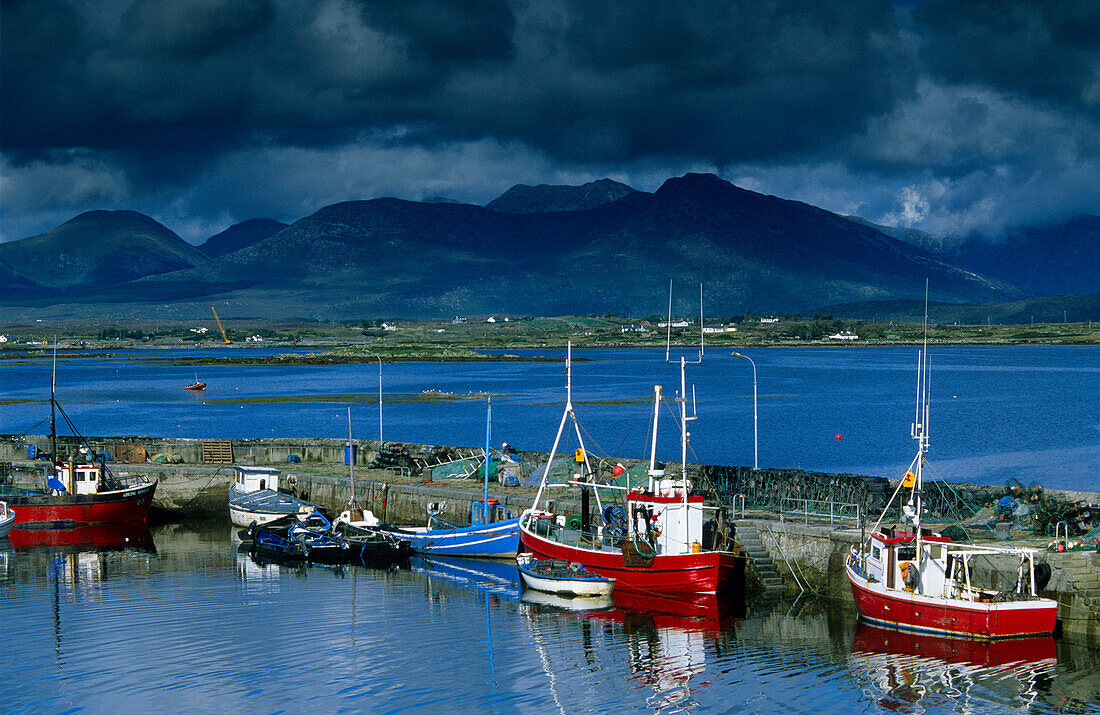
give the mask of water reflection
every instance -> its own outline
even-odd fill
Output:
[[[60,548],[68,550],[84,549],[94,551],[102,551],[130,549],[153,553],[157,552],[148,526],[144,523],[129,523],[125,524],[107,524],[72,526],[68,528],[53,528],[46,526],[13,529],[8,536],[14,549],[29,549]]]
[[[916,634],[885,629],[860,623],[852,644],[848,667],[868,697],[887,709],[910,713],[988,707],[994,703],[1028,709],[1045,693],[1049,693],[1054,669],[1057,664],[1055,640],[1050,636],[992,641],[974,641]]]
[[[711,685],[705,676],[709,660],[711,668],[728,652],[730,643],[735,637],[735,604],[712,595],[681,598],[616,591],[610,603],[600,603],[596,609],[586,611],[577,603],[562,604],[527,590],[523,595],[524,615],[528,623],[556,704],[563,713],[569,711],[576,695],[576,682],[561,682],[567,673],[583,670],[593,673],[617,670],[616,663],[626,659],[627,671],[623,685],[628,692],[643,689],[651,691],[645,698],[646,707],[659,711],[696,709],[702,705],[695,697],[698,689]],[[621,702],[633,702],[638,695],[621,695]],[[611,680],[603,679],[604,688],[613,684]]]

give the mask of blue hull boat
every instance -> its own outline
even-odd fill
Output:
[[[519,547],[518,517],[486,524],[482,523],[449,528],[407,527],[400,528],[386,527],[380,529],[399,539],[408,541],[414,552],[434,556],[447,556],[514,559]]]

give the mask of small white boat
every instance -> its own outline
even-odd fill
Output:
[[[16,520],[16,515],[14,511],[8,508],[7,502],[0,501],[0,538],[6,537],[9,533]]]
[[[529,588],[561,596],[572,597],[602,597],[609,596],[613,590],[616,579],[603,577],[587,570],[580,564],[551,559],[535,559],[531,553],[526,552],[517,555],[517,563],[523,583]]]
[[[230,487],[228,500],[231,523],[236,526],[246,527],[253,523],[262,525],[287,515],[319,510],[320,506],[279,490],[280,470],[268,468],[235,466],[236,476],[234,482]]]

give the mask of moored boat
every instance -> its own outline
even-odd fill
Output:
[[[252,551],[287,560],[306,560],[324,563],[346,563],[351,556],[351,547],[341,535],[333,531],[331,522],[319,511],[310,511],[300,514],[288,515],[263,524],[251,524],[239,533],[242,541],[249,544]]]
[[[615,579],[602,577],[589,571],[580,564],[544,559],[535,559],[530,553],[521,553],[517,558],[517,565],[524,585],[532,589],[566,597],[599,597],[610,596],[613,590]]]
[[[1028,548],[965,544],[958,544],[921,526],[923,474],[929,439],[929,373],[926,341],[918,360],[917,405],[911,434],[918,444],[916,456],[866,540],[852,548],[846,561],[846,572],[860,617],[869,623],[916,632],[979,639],[1031,636],[1053,633],[1056,625],[1057,602],[1039,595],[1051,576],[1050,565],[1036,563],[1037,550]],[[889,512],[900,507],[902,526],[883,526]],[[998,576],[979,584],[978,563],[984,572]]]
[[[469,524],[457,524],[443,519],[438,513],[443,510],[429,508],[428,524],[424,527],[405,526],[401,527],[384,526],[378,528],[398,539],[408,541],[414,551],[420,554],[435,556],[451,556],[471,558],[498,558],[513,559],[517,553],[519,544],[518,528],[520,517],[510,517],[506,505],[488,497],[489,465],[489,438],[491,426],[491,399],[487,404],[485,459],[483,463],[484,494],[482,500],[474,500],[471,505]]]
[[[332,526],[334,530],[348,545],[350,550],[349,559],[368,566],[383,566],[407,564],[414,553],[409,541],[400,539],[372,527],[362,527],[337,519]]]
[[[102,463],[79,463],[72,461],[55,465],[55,476],[46,480],[45,488],[4,494],[4,498],[16,516],[15,524],[50,523],[62,525],[144,522],[151,506],[157,483],[144,477],[121,479],[110,473]]]
[[[520,519],[520,540],[523,548],[540,558],[579,563],[589,570],[616,581],[615,588],[655,593],[716,593],[743,585],[745,561],[736,544],[726,537],[727,530],[724,509],[705,506],[703,496],[693,493],[685,468],[678,479],[668,479],[656,461],[657,418],[661,401],[661,387],[655,385],[653,423],[648,486],[642,489],[606,484],[604,477],[621,475],[618,465],[611,474],[598,477],[587,452],[571,400],[571,347],[567,359],[567,394],[565,410],[533,505]],[[574,453],[575,474],[565,484],[548,482],[552,464],[568,420],[572,421],[579,446]],[[581,489],[581,515],[571,525],[570,520],[547,509],[549,488]],[[681,461],[686,464],[687,432],[685,361],[680,359],[680,403]],[[589,512],[590,495],[595,497],[604,524],[593,526]],[[704,522],[704,512],[710,512],[711,516]]]
[[[9,509],[6,502],[0,500],[0,538],[7,537],[16,519],[15,512]]]
[[[235,466],[236,477],[229,489],[228,503],[231,523],[239,527],[246,527],[253,523],[264,524],[288,515],[301,513],[303,509],[308,511],[321,509],[316,504],[279,490],[281,474],[277,469],[258,467]]]
[[[51,471],[45,477],[43,487],[38,489],[13,488],[10,484],[0,487],[0,494],[16,516],[15,525],[51,523],[56,526],[137,522],[145,522],[158,483],[143,476],[121,478],[115,475],[107,468],[103,455],[95,455],[85,447],[81,447],[78,454],[59,460],[55,412],[59,412],[79,438],[75,427],[55,398],[56,370],[56,352],[54,359],[54,376],[51,381],[50,404]]]

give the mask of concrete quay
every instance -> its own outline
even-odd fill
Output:
[[[263,466],[280,469],[282,487],[329,510],[338,512],[352,497],[345,455],[346,439],[234,439],[231,443],[231,461],[204,464],[204,442],[208,453],[211,439],[85,438],[91,451],[155,459],[161,454],[180,463],[114,462],[109,466],[118,475],[144,475],[159,480],[152,518],[165,520],[227,518],[228,489],[234,477],[234,465]],[[862,538],[857,522],[838,527],[821,518],[797,518],[767,510],[741,508],[735,518],[736,535],[748,554],[754,576],[768,597],[789,597],[807,592],[852,605],[851,592],[843,570],[848,549]],[[429,504],[442,505],[442,516],[453,521],[468,521],[472,501],[482,496],[480,479],[432,479],[434,465],[480,453],[479,449],[354,440],[355,498],[382,520],[391,523],[424,524]],[[1044,594],[1059,601],[1059,619],[1064,637],[1093,646],[1100,644],[1100,554],[1095,551],[1047,551],[1044,558],[1053,568],[1052,578]],[[848,475],[824,475],[796,470],[750,470],[743,468],[688,465],[689,475],[711,480],[733,471],[758,481],[762,475],[789,485],[845,482],[850,494],[874,495],[895,487],[886,480]],[[49,451],[49,438],[44,436],[0,435],[0,462],[10,462],[16,481],[37,481],[45,471],[47,462],[27,460],[29,444],[38,452]],[[489,492],[514,516],[530,506],[535,490],[530,486],[507,487],[493,483]],[[521,452],[521,477],[528,477],[547,461],[545,453]],[[1050,539],[1013,532],[1011,544],[1045,549]],[[1063,493],[1064,498],[1094,504],[1100,503],[1100,493]],[[73,453],[79,446],[74,437],[59,438],[59,453]],[[579,512],[579,501],[558,503],[559,512]],[[680,466],[669,462],[665,468],[675,472]],[[991,489],[954,484],[961,489]],[[640,460],[620,460],[629,467]],[[286,461],[293,454],[297,462]]]

